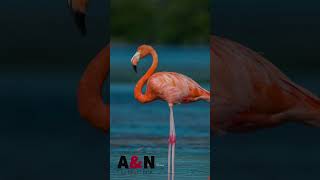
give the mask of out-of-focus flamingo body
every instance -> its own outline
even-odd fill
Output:
[[[259,54],[235,42],[219,37],[211,36],[211,48],[212,84],[213,104],[211,113],[212,121],[211,125],[214,130],[219,131],[247,131],[254,130],[258,128],[272,127],[289,121],[298,122],[318,126],[320,125],[320,100],[310,92],[294,83],[277,68]]]
[[[150,68],[145,74],[138,82],[135,87],[134,91],[134,95],[137,100],[142,103],[150,102],[158,99],[166,101],[168,103],[170,110],[170,123],[168,153],[168,180],[174,180],[174,167],[175,149],[176,139],[175,126],[173,114],[173,105],[181,103],[188,103],[200,100],[210,101],[210,93],[204,89],[197,83],[190,78],[184,75],[173,72],[162,72],[154,73],[157,67],[158,63],[158,56],[155,50],[151,46],[145,45],[141,45],[138,49],[134,56],[132,57],[131,62],[136,72],[136,67],[140,59],[143,59],[145,56],[150,55],[152,56],[153,62]],[[142,93],[142,89],[146,84],[146,90],[144,94]],[[170,170],[171,172],[171,178],[170,175]]]

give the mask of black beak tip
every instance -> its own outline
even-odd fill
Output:
[[[81,12],[77,11],[79,12],[74,12],[74,19],[77,26],[80,30],[82,35],[85,36],[87,32],[86,23],[86,14],[82,12]]]
[[[135,72],[136,73],[137,73],[137,69],[136,65],[134,65],[132,66]]]

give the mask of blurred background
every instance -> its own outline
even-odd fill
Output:
[[[91,1],[88,16],[88,33],[86,37],[82,37],[75,25],[67,4],[67,0],[47,1],[31,0],[27,1],[19,0],[2,0],[0,7],[0,19],[1,23],[0,36],[0,59],[1,63],[0,70],[0,110],[1,114],[0,139],[1,144],[0,153],[0,180],[16,180],[29,179],[38,180],[103,179],[108,179],[108,137],[92,127],[84,120],[80,118],[76,104],[76,93],[79,80],[90,59],[105,46],[108,39],[108,11],[109,5],[107,1]]]
[[[181,73],[190,77],[206,89],[210,90],[210,66],[209,37],[210,28],[209,1],[205,0],[196,1],[188,0],[184,1],[172,0],[142,0],[138,1],[126,0],[113,0],[111,4],[111,64],[110,83],[111,93],[110,97],[111,109],[111,157],[110,166],[111,179],[126,179],[154,180],[167,178],[168,139],[169,133],[169,109],[167,103],[162,101],[156,101],[145,104],[138,103],[134,97],[133,92],[135,85],[152,64],[152,56],[142,59],[138,66],[138,74],[133,71],[130,60],[141,44],[149,44],[156,50],[159,58],[159,65],[156,72],[166,71]],[[177,136],[175,179],[207,179],[210,172],[210,126],[209,103],[205,102],[188,103],[174,106],[175,123]],[[132,154],[143,156],[153,154],[156,158],[156,166],[151,175],[133,174],[121,171],[117,167],[120,155],[127,155],[127,159]]]
[[[111,1],[111,32],[112,52],[113,58],[111,62],[112,67],[111,72],[112,83],[119,82],[135,82],[136,78],[133,73],[132,68],[128,63],[139,45],[144,44],[148,44],[155,47],[160,57],[160,61],[158,70],[169,70],[184,73],[191,76],[197,81],[209,83],[210,79],[209,60],[206,59],[209,55],[208,47],[210,27],[209,0],[201,0],[197,1],[187,0],[182,4],[180,0],[142,0],[138,1],[126,0],[120,0],[116,1]],[[144,73],[151,64],[150,59],[140,65]]]
[[[311,91],[316,95],[320,94],[319,76],[320,55],[318,52],[320,48],[320,20],[319,2],[311,0],[302,1],[292,0],[294,1],[259,0],[261,1],[247,0],[240,1],[234,0],[211,0],[211,33],[236,41],[260,53],[279,68],[295,82]],[[272,179],[276,180],[285,179],[298,180],[303,179],[314,180],[319,179],[320,147],[319,142],[320,133],[319,129],[308,127],[301,125],[290,124],[276,128],[263,130],[252,133],[246,134],[229,134],[225,136],[215,137],[211,138],[212,158],[211,165],[213,169],[212,176],[218,180],[232,180],[236,179],[257,180],[267,180]]]
[[[123,42],[136,43],[138,44],[142,42],[146,43],[169,44],[202,44],[208,42],[209,26],[209,0],[197,0],[199,1],[187,0],[182,1],[180,0],[141,0],[137,1],[127,0],[111,0],[111,34],[113,42]]]

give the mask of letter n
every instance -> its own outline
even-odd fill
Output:
[[[155,157],[153,156],[151,156],[151,161],[148,156],[144,156],[144,168],[148,168],[148,163],[151,169],[154,169],[155,165]]]

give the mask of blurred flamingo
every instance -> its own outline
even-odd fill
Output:
[[[109,104],[105,104],[102,97],[102,92],[103,84],[107,77],[109,72],[110,56],[110,48],[108,44],[107,46],[100,51],[91,61],[88,65],[81,79],[79,84],[77,96],[78,102],[78,107],[80,114],[83,118],[88,120],[94,127],[101,129],[106,133],[109,129]],[[68,0],[68,4],[72,11],[77,25],[80,29],[84,36],[86,32],[85,20],[88,1],[86,0]]]
[[[172,72],[160,72],[154,73],[158,65],[158,56],[155,50],[151,46],[147,45],[141,45],[137,50],[131,60],[134,69],[136,72],[136,67],[139,61],[140,60],[149,55],[151,55],[153,60],[151,67],[148,70],[137,83],[134,89],[134,96],[139,102],[143,103],[147,103],[156,100],[162,100],[167,102],[170,110],[170,123],[168,153],[168,179],[170,180],[170,174],[172,179],[174,179],[175,165],[174,166],[175,153],[176,135],[175,130],[175,126],[173,112],[173,105],[183,103],[189,103],[194,102],[200,100],[210,101],[210,93],[193,80],[186,76],[178,73]],[[142,89],[146,84],[146,90],[144,94],[142,93]]]
[[[320,127],[320,99],[305,89],[294,83],[277,68],[271,63],[259,54],[245,47],[240,44],[227,39],[215,36],[211,36],[211,72],[213,103],[211,107],[211,127],[216,132],[246,132],[260,128],[273,127],[288,122],[293,122],[302,123],[313,126]]]

